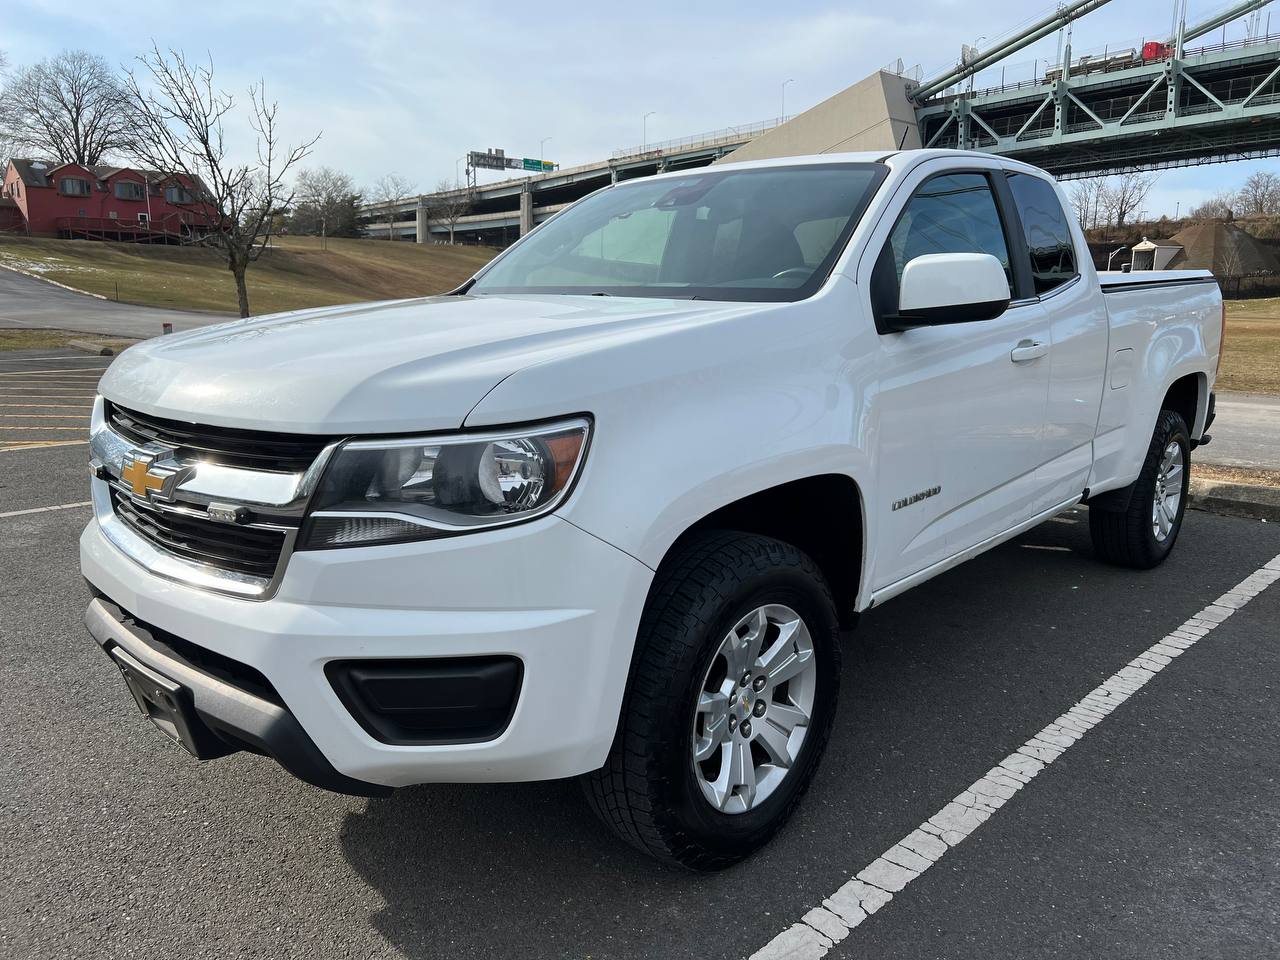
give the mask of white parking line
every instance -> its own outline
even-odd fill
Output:
[[[761,949],[752,954],[750,960],[818,960],[938,860],[980,826],[1056,758],[1185,651],[1280,578],[1280,556],[1276,557],[1124,666],[888,850]]]
[[[32,508],[21,510],[0,513],[0,519],[41,513],[66,510],[92,506],[92,501],[85,501],[52,506]]]
[[[23,451],[41,450],[49,448],[88,444],[89,439],[78,440],[28,441],[10,441],[0,440],[0,454]]]

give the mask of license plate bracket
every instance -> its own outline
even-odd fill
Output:
[[[118,667],[142,714],[170,739],[179,744],[198,759],[210,759],[228,754],[233,750],[207,727],[196,713],[189,690],[180,683],[169,678],[144,664],[117,644],[110,649],[109,654]]]

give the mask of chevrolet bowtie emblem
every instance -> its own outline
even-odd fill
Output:
[[[121,478],[129,487],[131,492],[135,497],[153,500],[171,500],[176,485],[191,475],[191,468],[161,466],[156,464],[154,455],[135,453],[126,455],[122,460]]]

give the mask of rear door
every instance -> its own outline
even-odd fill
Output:
[[[975,251],[994,255],[1005,265],[1014,301],[998,319],[880,333],[877,366],[880,376],[875,402],[878,537],[872,589],[883,588],[1016,525],[1035,513],[1036,470],[1043,462],[1043,431],[1049,382],[1049,325],[1040,302],[1026,297],[1025,252],[1007,212],[1008,196],[999,167],[949,170],[930,164],[903,185],[911,193],[888,227],[879,225],[868,249],[876,259],[867,281],[873,313],[879,318],[896,311],[898,287],[905,264],[920,254]]]
[[[1007,180],[1029,258],[1032,290],[1044,309],[1050,333],[1049,384],[1042,467],[1038,468],[1038,507],[1045,510],[1083,492],[1093,460],[1093,442],[1097,428],[1108,356],[1109,322],[1103,297],[1091,266],[1052,181],[1027,173],[1009,172]]]

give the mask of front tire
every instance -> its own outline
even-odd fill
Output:
[[[1180,531],[1187,503],[1190,461],[1189,430],[1181,415],[1171,410],[1161,410],[1142,469],[1134,485],[1125,510],[1121,511],[1090,507],[1089,517],[1091,538],[1097,555],[1107,562],[1139,569],[1153,568],[1163,562],[1171,551]]]
[[[719,870],[738,862],[767,843],[789,817],[810,782],[828,738],[838,695],[840,659],[838,625],[834,601],[816,563],[791,545],[763,536],[714,531],[690,541],[660,569],[640,624],[631,680],[606,766],[584,777],[584,788],[594,811],[623,839],[659,860],[697,870]]]

